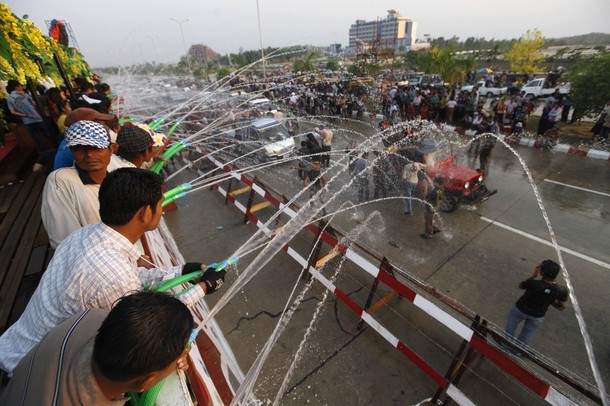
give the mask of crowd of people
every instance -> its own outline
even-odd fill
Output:
[[[127,390],[140,391],[150,387],[177,367],[183,366],[192,320],[187,308],[223,285],[225,273],[196,262],[168,268],[156,266],[146,254],[141,242],[147,233],[154,233],[162,219],[162,177],[150,171],[151,164],[169,142],[158,144],[153,130],[144,124],[121,124],[112,109],[113,96],[108,84],[80,81],[73,101],[64,88],[50,88],[39,98],[43,105],[39,107],[19,82],[10,81],[8,85],[7,116],[13,123],[25,125],[40,154],[36,170],[49,170],[42,197],[42,219],[55,254],[21,318],[0,337],[0,370],[12,378],[0,403],[8,403],[26,393],[31,385],[49,386],[33,399],[42,404],[50,395],[69,400],[82,396],[82,388],[90,386],[95,389],[87,395],[110,401],[120,399]],[[421,119],[449,123],[463,123],[478,134],[493,133],[508,125],[515,131],[526,124],[534,105],[522,95],[509,98],[501,97],[490,104],[490,112],[483,107],[476,86],[471,93],[447,87],[401,86],[396,83],[380,92],[381,130],[401,120]],[[367,92],[362,92],[362,83],[346,81],[281,82],[251,86],[247,89],[286,104],[297,114],[349,117],[364,114]],[[430,239],[441,230],[436,222],[444,194],[442,177],[429,178],[425,174],[426,165],[407,153],[400,166],[400,182],[405,188],[405,215],[413,215],[416,194],[426,202],[422,238]],[[312,196],[327,186],[322,167],[329,167],[333,145],[333,131],[328,125],[323,125],[308,133],[300,148],[299,177]],[[141,326],[141,330],[164,329],[169,319],[182,317],[180,334],[155,340],[146,349],[155,363],[124,369],[118,358],[140,339],[137,332],[125,327],[138,312],[152,303],[159,308],[159,314],[168,314]],[[369,154],[352,144],[347,146],[349,176],[353,179],[359,203],[369,201]],[[142,289],[194,270],[202,270],[204,275],[178,300]],[[372,167],[374,198],[386,197],[392,164],[386,154],[375,151]],[[44,374],[45,364],[57,361],[56,342],[63,338],[70,344],[60,350],[69,352],[69,362],[61,368],[76,366],[67,376],[52,378]],[[554,94],[545,107],[539,130],[545,133],[563,118],[563,99]],[[477,138],[473,145],[485,172],[493,146],[493,138]],[[121,346],[107,337],[117,330],[127,339]],[[63,381],[53,392],[49,385],[55,378]],[[517,321],[512,319],[506,333],[513,334]],[[71,378],[80,383],[73,388],[66,384]],[[561,291],[556,300],[566,301]],[[170,345],[171,351],[155,350]],[[116,357],[106,356],[114,350]],[[70,376],[79,370],[78,378]],[[74,336],[71,331],[84,331]]]
[[[146,124],[121,124],[113,112],[109,86],[100,84],[97,94],[92,83],[81,84],[79,97],[71,102],[61,89],[47,91],[45,102],[55,113],[56,134],[49,130],[30,96],[25,93],[20,83],[10,81],[11,92],[7,107],[14,117],[19,117],[36,143],[41,156],[46,156],[45,167],[49,172],[42,195],[42,220],[55,252],[22,316],[0,336],[0,369],[4,379],[12,377],[0,400],[0,404],[12,404],[14,399],[30,399],[32,404],[46,404],[57,398],[61,404],[104,404],[123,399],[125,391],[145,391],[178,367],[183,368],[193,321],[188,308],[223,285],[226,272],[195,262],[171,267],[157,266],[147,254],[143,241],[155,233],[162,219],[163,181],[161,176],[149,170],[152,156],[160,153],[167,144],[158,145],[158,137]],[[196,271],[203,272],[179,299],[150,291],[166,280]],[[58,350],[57,343],[63,338],[68,344]],[[146,319],[137,315],[145,311],[152,312]],[[54,370],[58,375],[48,375],[47,370]],[[163,330],[171,333],[159,335]]]

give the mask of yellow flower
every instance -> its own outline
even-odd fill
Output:
[[[22,82],[29,80],[36,82],[42,81],[45,77],[49,76],[57,83],[61,83],[61,78],[56,66],[52,63],[54,54],[63,62],[71,76],[79,75],[82,71],[86,73],[90,70],[79,51],[72,56],[68,54],[63,46],[59,44],[54,40],[47,37],[30,21],[18,19],[12,13],[8,5],[0,3],[0,35],[4,36],[9,46],[12,58],[12,62],[0,57],[0,79],[14,78]],[[41,61],[45,71],[41,72],[38,65],[33,59]]]

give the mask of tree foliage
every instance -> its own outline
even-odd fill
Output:
[[[332,59],[327,62],[325,68],[331,71],[337,71],[341,69],[340,65],[338,61],[334,59]]]
[[[314,52],[309,52],[303,57],[305,58],[295,60],[293,65],[294,71],[303,72],[310,72],[316,69],[315,65],[315,61],[318,55]]]
[[[45,81],[48,75],[57,86],[64,81],[54,59],[55,55],[60,60],[68,76],[72,78],[82,75],[90,76],[90,69],[80,52],[76,49],[67,47],[59,43],[54,39],[46,36],[31,22],[27,20],[27,15],[22,19],[15,17],[8,5],[0,3],[0,79],[15,79],[23,83],[30,81],[37,83]]]
[[[545,39],[545,46],[572,46],[576,45],[585,46],[589,46],[610,45],[610,34],[606,33],[589,33],[589,34],[567,37]]]
[[[231,69],[226,67],[221,67],[223,68],[219,68],[216,73],[217,77],[217,79],[221,79],[231,74]]]
[[[260,50],[249,50],[235,54],[225,55],[220,57],[220,64],[225,65],[223,66],[235,65],[241,68],[256,62],[261,62],[262,56]],[[278,48],[268,47],[264,49],[264,53],[266,57],[278,51]]]
[[[526,34],[517,41],[513,43],[510,49],[506,52],[505,57],[510,63],[512,71],[529,74],[531,73],[538,72],[544,69],[543,64],[544,58],[539,49],[544,45],[544,40],[540,31],[536,29],[528,30]]]
[[[357,61],[348,67],[347,70],[349,73],[357,77],[364,77],[369,75],[368,70],[365,63],[361,61]]]
[[[374,62],[370,62],[363,60],[358,60],[347,68],[348,73],[360,78],[369,77],[375,77],[381,72],[381,68],[378,64]]]
[[[608,72],[610,72],[610,53],[605,52],[601,54],[583,59],[576,64],[572,69],[568,77],[571,87],[571,99],[576,110],[583,114],[594,116],[600,113],[605,104],[610,98],[610,82],[608,79]]]
[[[495,38],[487,39],[483,37],[478,38],[474,37],[469,37],[462,42],[459,37],[454,36],[450,38],[439,37],[431,40],[431,45],[441,48],[450,48],[456,51],[473,51],[492,52],[500,54],[503,53],[509,49],[511,45],[511,40],[496,40]]]
[[[437,74],[443,78],[443,80],[451,82],[458,81],[464,77],[466,73],[474,68],[475,61],[473,56],[459,56],[455,54],[451,48],[442,48],[434,46],[429,50],[415,53],[409,53],[405,61],[407,65],[415,64],[417,70],[433,74]]]

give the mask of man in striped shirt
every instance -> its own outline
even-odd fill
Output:
[[[182,274],[183,266],[146,269],[137,265],[140,254],[134,245],[144,232],[155,229],[161,220],[163,198],[161,190],[162,178],[158,175],[141,169],[121,168],[108,174],[101,185],[99,193],[101,222],[83,227],[69,235],[58,247],[54,256],[20,319],[0,337],[0,369],[10,374],[26,353],[38,343],[47,332],[68,318],[89,308],[110,309],[117,299],[144,286],[152,286]],[[226,271],[209,268],[201,277],[201,281],[179,297],[185,304],[192,305],[222,285]],[[196,268],[205,270],[206,266],[198,263]],[[184,266],[192,272],[193,263]]]

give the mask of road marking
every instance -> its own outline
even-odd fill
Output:
[[[513,232],[520,235],[548,246],[551,247],[555,247],[551,242],[517,229],[507,225],[491,219],[481,216],[480,219],[487,222]],[[559,245],[559,249],[563,252],[567,253],[595,264],[610,270],[610,264],[604,262],[594,258]]]
[[[610,197],[610,194],[608,193],[601,192],[594,190],[580,187],[568,184],[546,179],[543,180],[546,182],[557,184],[563,186],[580,190],[592,193],[598,194],[603,196]]]

